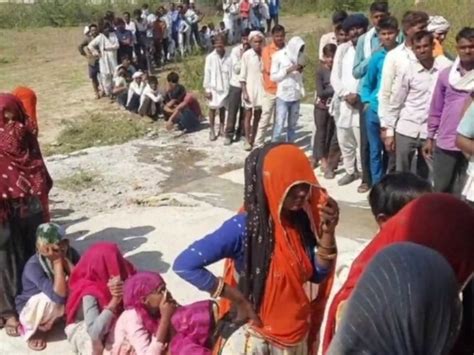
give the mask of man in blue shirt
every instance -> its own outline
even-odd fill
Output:
[[[382,48],[373,54],[368,63],[365,77],[362,81],[362,85],[360,93],[362,102],[367,106],[365,116],[366,129],[369,146],[371,179],[373,184],[377,184],[381,180],[387,169],[388,158],[384,152],[384,146],[380,134],[380,120],[378,116],[378,93],[380,88],[383,64],[387,53],[398,45],[397,38],[399,31],[397,18],[391,17],[386,17],[379,22],[378,27],[378,35]]]

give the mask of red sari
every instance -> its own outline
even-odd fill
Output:
[[[336,324],[336,315],[339,305],[349,298],[361,275],[376,253],[388,245],[399,242],[414,242],[436,250],[444,256],[454,270],[461,289],[474,271],[474,210],[457,198],[447,194],[427,194],[413,201],[406,206],[395,216],[391,219],[359,255],[352,264],[347,280],[335,296],[329,310],[327,324],[323,344],[323,353],[327,351],[334,335]]]

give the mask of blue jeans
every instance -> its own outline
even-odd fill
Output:
[[[276,98],[276,112],[275,123],[273,133],[272,142],[276,142],[285,141],[285,140],[282,136],[283,127],[286,121],[288,122],[287,127],[287,142],[294,142],[296,138],[296,128],[300,110],[300,101],[293,101],[289,102]]]
[[[383,154],[384,150],[384,145],[380,136],[380,121],[378,115],[374,110],[369,107],[366,111],[366,126],[368,139],[369,143],[370,161],[370,169],[371,173],[372,185],[376,184],[381,180],[385,173],[384,164]]]

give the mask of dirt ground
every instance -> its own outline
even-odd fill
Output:
[[[95,100],[91,88],[87,75],[87,64],[84,58],[79,55],[77,48],[82,39],[82,27],[72,27],[68,28],[45,28],[22,30],[0,30],[0,91],[10,91],[20,85],[25,85],[33,88],[38,93],[38,113],[40,129],[40,140],[43,145],[53,143],[66,122],[78,122],[96,112],[106,115],[115,115],[120,112],[116,105],[112,105],[106,100]],[[304,17],[290,16],[281,18],[281,23],[285,25],[289,32],[303,34],[312,32],[319,32],[328,25],[327,19],[320,19],[315,15],[306,15]],[[172,65],[166,69],[179,69],[180,65]]]

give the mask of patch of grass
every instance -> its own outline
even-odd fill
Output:
[[[80,170],[74,173],[74,174],[62,179],[56,180],[55,183],[57,186],[65,190],[76,192],[82,191],[96,186],[98,182],[100,177],[98,173],[84,170],[80,169]]]
[[[15,62],[16,60],[16,58],[10,57],[0,57],[0,65],[3,64],[10,64]]]
[[[67,123],[65,127],[60,133],[55,143],[46,146],[44,150],[45,155],[60,154],[67,154],[79,150],[95,146],[101,146],[119,144],[124,143],[130,140],[142,137],[151,126],[145,119],[140,119],[138,116],[130,118],[131,116],[125,114],[118,117],[106,117],[102,114],[98,113],[94,113],[87,118],[78,122]]]

